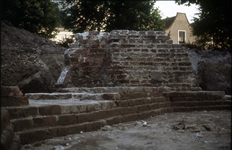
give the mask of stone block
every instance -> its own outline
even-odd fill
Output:
[[[60,126],[58,127],[57,128],[57,136],[64,136],[68,135],[68,127],[66,126]]]
[[[190,110],[186,107],[174,107],[173,110],[175,112],[188,112]]]
[[[51,106],[43,106],[39,107],[39,114],[42,115],[51,115]]]
[[[86,123],[85,126],[85,132],[89,132],[94,130],[94,126],[92,122],[88,123]]]
[[[77,122],[80,123],[89,122],[91,119],[91,114],[89,113],[84,113],[82,114],[78,114],[77,117]]]
[[[189,107],[189,109],[188,107],[189,111],[197,111],[197,107]]]
[[[173,108],[172,107],[168,107],[170,108],[167,108],[167,113],[172,113],[173,112]]]
[[[122,122],[123,118],[121,116],[117,116],[115,117],[106,119],[107,125],[117,124],[121,122]]]
[[[47,138],[53,138],[58,136],[57,131],[58,127],[49,127],[47,130]]]
[[[71,125],[67,127],[67,130],[68,134],[77,134],[81,132],[81,131],[84,132],[85,132],[85,124],[79,124],[77,125]]]
[[[88,111],[87,110],[86,105],[79,105],[80,114],[81,113]]]
[[[231,110],[231,105],[226,105],[222,108],[226,110]]]
[[[58,125],[68,125],[77,123],[77,119],[76,115],[62,115],[58,116],[57,126]]]
[[[166,104],[164,103],[159,103],[159,107],[161,108],[165,108],[166,106]]]
[[[59,105],[52,105],[50,111],[51,111],[51,115],[56,115],[61,114],[61,106]],[[72,106],[71,108],[72,113],[73,111]]]
[[[14,126],[14,131],[16,132],[21,131],[32,128],[33,124],[33,120],[31,118],[29,119],[17,119],[12,121],[12,123]]]
[[[138,106],[138,112],[140,112],[148,110],[147,106],[145,105],[140,105],[142,106]]]
[[[95,111],[94,110],[94,104],[88,104],[86,107],[86,111],[89,112]]]
[[[52,126],[57,124],[57,117],[55,116],[41,116],[39,117],[34,117],[33,120],[33,127],[39,127]]]
[[[95,116],[94,115],[95,120],[104,119],[108,117],[107,111],[97,111],[99,112],[94,112]]]
[[[107,115],[108,117],[112,117],[120,115],[120,110],[123,108],[114,108],[116,109],[108,110],[107,111]]]
[[[174,102],[170,104],[172,105],[170,106],[175,107],[185,107],[186,105],[185,104],[189,102]],[[189,106],[191,105],[190,103]],[[195,106],[194,104],[193,106]]]
[[[137,116],[139,116],[138,113],[134,113],[136,114],[132,114],[124,115],[123,118],[124,121],[127,122],[138,120],[139,117]]]
[[[102,96],[104,100],[115,100],[120,99],[120,95],[117,93],[106,93],[108,94],[103,94]],[[119,76],[118,74],[117,78]],[[122,76],[121,74],[120,76]]]
[[[21,131],[20,136],[21,144],[27,144],[35,142],[44,140],[48,138],[47,133],[47,131],[42,129],[40,130],[33,130],[22,132]]]
[[[38,108],[36,107],[26,107],[22,108],[9,108],[7,109],[10,115],[11,119],[25,117],[34,116],[38,115]]]
[[[172,45],[170,44],[161,44],[163,45],[159,44],[161,45],[157,45],[157,48],[172,48]]]
[[[96,131],[102,127],[103,126],[101,121],[96,121],[94,122],[93,123],[93,130]]]

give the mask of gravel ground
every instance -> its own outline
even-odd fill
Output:
[[[21,150],[231,150],[231,111],[226,111],[203,111],[172,113],[151,117],[145,120],[117,124],[112,126],[105,126],[100,130],[96,131],[70,135],[51,139],[44,141],[38,142],[23,146]]]

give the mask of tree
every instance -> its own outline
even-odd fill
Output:
[[[68,14],[64,19],[64,27],[75,33],[87,31],[92,30],[96,30],[100,31],[103,30],[107,32],[117,29],[138,30],[164,30],[165,26],[164,27],[165,21],[161,19],[160,11],[158,9],[154,9],[154,1],[136,1],[122,0],[100,1],[99,0],[88,2],[90,1],[82,0],[77,1],[73,0],[64,0],[63,3],[65,9],[63,13]]]
[[[228,0],[182,0],[180,4],[183,4],[187,2],[189,5],[194,4],[199,4],[200,8],[199,18],[194,18],[194,22],[192,26],[193,28],[193,34],[199,37],[199,38],[198,42],[202,44],[206,43],[207,41],[211,41],[213,38],[214,48],[216,48],[231,49],[232,43],[232,26],[231,22],[232,18],[232,8],[231,10],[232,5],[232,1]],[[175,2],[179,2],[178,0]]]
[[[59,24],[60,19],[59,14],[58,4],[54,3],[49,0],[1,0],[1,5],[3,6],[1,10],[1,14],[2,20],[6,20],[10,22],[15,26],[18,27],[23,28],[33,33],[39,34],[40,35],[46,38],[50,38],[54,37],[56,32],[57,32],[56,28]]]

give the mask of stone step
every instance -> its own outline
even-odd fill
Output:
[[[25,96],[29,98],[27,99],[34,100],[66,100],[70,99],[83,100],[115,100],[120,98],[120,97],[119,93],[115,93],[117,92],[113,93],[26,93]]]
[[[196,91],[198,92],[194,91],[189,91],[183,92],[185,91],[182,91],[178,92],[174,92],[164,93],[165,96],[169,97],[171,102],[176,102],[187,101],[191,101],[195,100],[199,101],[212,100],[222,100],[225,94],[225,92],[223,91]]]
[[[160,71],[162,70],[136,70],[132,68],[128,68],[128,67],[124,69],[117,69],[109,71],[109,73],[116,74],[126,73],[130,72],[139,73],[145,73],[143,72],[148,73],[148,72],[153,73],[163,73],[165,76],[166,74],[170,76],[171,75],[166,73],[168,72],[165,70]],[[193,71],[191,70],[184,70],[186,71],[178,70],[169,70],[170,72],[175,73],[180,73],[178,74],[182,75],[182,73],[193,73]]]
[[[199,111],[208,111],[223,110],[231,110],[231,104],[229,105],[222,105],[206,106],[199,106],[195,107],[197,106],[193,107],[195,106],[191,107],[173,107],[173,112],[184,112]]]
[[[106,101],[108,100],[101,101],[87,100],[85,101],[73,100],[30,100],[29,99],[30,103],[28,106],[12,107],[7,107],[4,109],[8,110],[11,119],[18,119],[22,118],[39,116],[46,115],[52,115],[71,114],[82,113],[95,111],[112,109],[112,108],[116,107],[116,105],[114,101]]]
[[[113,64],[115,61],[116,63],[119,62],[130,62],[143,61],[147,61],[145,60],[156,63],[163,62],[173,63],[174,62],[189,62],[189,58],[187,56],[186,58],[182,57],[158,57],[158,56],[154,58],[154,56],[150,56],[152,55],[145,57],[137,56],[139,57],[132,57],[130,56],[126,57],[112,56],[112,60]]]
[[[122,67],[120,66],[124,65],[124,67],[131,67],[128,65],[133,65],[133,66],[135,69],[142,66],[139,65],[143,65],[145,67],[144,70],[147,69],[147,65],[152,65],[152,67],[161,66],[159,67],[163,66],[162,67],[166,66],[179,67],[177,66],[182,67],[190,67],[191,65],[191,63],[187,61],[176,62],[172,61],[174,62],[156,62],[152,60],[134,60],[136,61],[132,60],[134,61],[127,61],[115,62],[112,64],[110,65],[113,67]],[[150,69],[149,67],[148,69]],[[154,67],[153,69],[155,69]]]
[[[139,48],[122,48],[118,49],[111,49],[111,51],[112,53],[117,55],[118,54],[126,53],[124,54],[133,53],[148,54],[146,53],[152,54],[156,54],[160,53],[165,54],[175,54],[173,55],[178,54],[185,54],[186,56],[187,51],[183,49],[157,49],[159,50],[155,49]],[[100,50],[96,50],[96,54],[98,51]]]
[[[125,122],[130,121],[147,118],[152,115],[156,115],[171,111],[173,109],[171,108],[161,108],[161,109],[145,111],[134,112],[129,109],[125,109],[126,113],[124,112],[120,112],[125,114],[115,113],[114,112],[114,117],[112,117],[96,120],[94,121],[68,125],[62,126],[64,125],[59,126],[47,127],[42,127],[35,129],[27,130],[18,132],[16,133],[20,135],[21,143],[23,144],[27,144],[32,143],[38,141],[44,140],[59,136],[63,136],[71,134],[76,134],[82,132],[88,132],[100,129],[102,127],[105,125],[110,125]],[[115,112],[119,112],[118,108]]]
[[[171,106],[174,107],[189,107],[204,106],[231,106],[231,101],[227,101],[223,100],[224,101],[218,100],[210,100],[198,101],[194,100],[196,101],[191,101],[185,100],[187,101],[176,101],[171,103]]]
[[[23,117],[16,119],[12,119],[11,122],[15,127],[15,131],[21,131],[29,129],[41,127],[52,126],[67,125],[94,121],[98,119],[102,119],[106,118],[111,117],[115,114],[126,114],[129,110],[140,111],[140,110],[141,105],[142,107],[157,108],[167,106],[171,106],[169,102],[167,102],[166,98],[162,97],[156,98],[158,97],[153,97],[155,98],[140,98],[122,101],[120,100],[115,103],[117,107],[112,107],[112,106],[107,109],[106,108],[102,109],[98,108],[99,109],[95,109],[92,111],[72,111],[72,108],[68,113],[62,114],[56,114],[52,115],[48,114],[41,114],[27,117]],[[68,108],[65,110],[69,110]]]
[[[186,107],[180,107],[174,106],[170,107],[170,104],[166,103],[161,103],[159,104],[152,104],[142,105],[131,107],[121,107],[112,109],[107,111],[107,113],[103,111],[86,114],[82,118],[82,123],[66,124],[67,120],[68,122],[72,121],[71,116],[67,117],[68,116],[63,116],[63,124],[58,126],[42,127],[35,129],[31,129],[23,131],[17,132],[20,136],[22,144],[28,144],[37,141],[39,141],[59,136],[65,136],[70,134],[74,134],[82,132],[87,132],[97,130],[105,125],[109,125],[126,122],[131,121],[139,120],[147,118],[151,116],[154,116],[166,113],[177,112],[194,111],[199,110],[197,111],[206,110],[221,110],[226,109],[230,110],[232,105],[215,105],[211,104],[210,106],[198,106],[202,103],[198,103],[197,105],[193,105]]]
[[[146,86],[140,87],[136,86],[132,87],[118,86],[114,86],[116,87],[95,87],[91,88],[85,87],[86,88],[80,87],[66,88],[62,88],[58,89],[59,92],[66,93],[131,93],[144,92],[148,93],[157,92],[164,88],[165,87],[154,87]]]
[[[135,57],[151,57],[152,54],[153,58],[155,56],[170,56],[170,55],[174,57],[180,57],[185,56],[183,57],[188,57],[188,52],[184,50],[179,51],[177,50],[173,50],[173,53],[172,50],[170,50],[164,49],[166,50],[160,49],[161,50],[151,49],[135,48],[132,49],[128,48],[126,49],[118,49],[112,50],[112,54],[113,56],[128,57],[128,56]]]
[[[127,100],[121,101],[123,100],[116,101],[116,107],[111,108],[102,110],[103,109],[94,110],[96,111],[86,112],[86,111],[81,113],[77,112],[69,111],[69,113],[56,115],[40,115],[32,117],[23,118],[17,119],[12,119],[11,121],[12,123],[15,127],[15,131],[20,131],[37,128],[44,127],[60,126],[64,126],[74,124],[78,124],[86,122],[92,122],[101,119],[112,117],[119,115],[123,115],[127,114],[156,109],[162,108],[166,108],[173,107],[171,108],[182,107],[187,107],[210,106],[231,106],[231,102],[216,100],[193,101],[187,101],[175,102],[177,101],[172,102],[168,101],[169,100],[164,97],[156,97],[150,98],[142,98]]]
[[[225,95],[223,98],[223,100],[226,100],[231,101],[232,99],[231,100],[231,95]]]

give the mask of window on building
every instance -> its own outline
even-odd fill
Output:
[[[184,43],[185,43],[186,37],[186,32],[184,31],[179,31],[178,36],[179,34],[178,40],[179,44]]]

